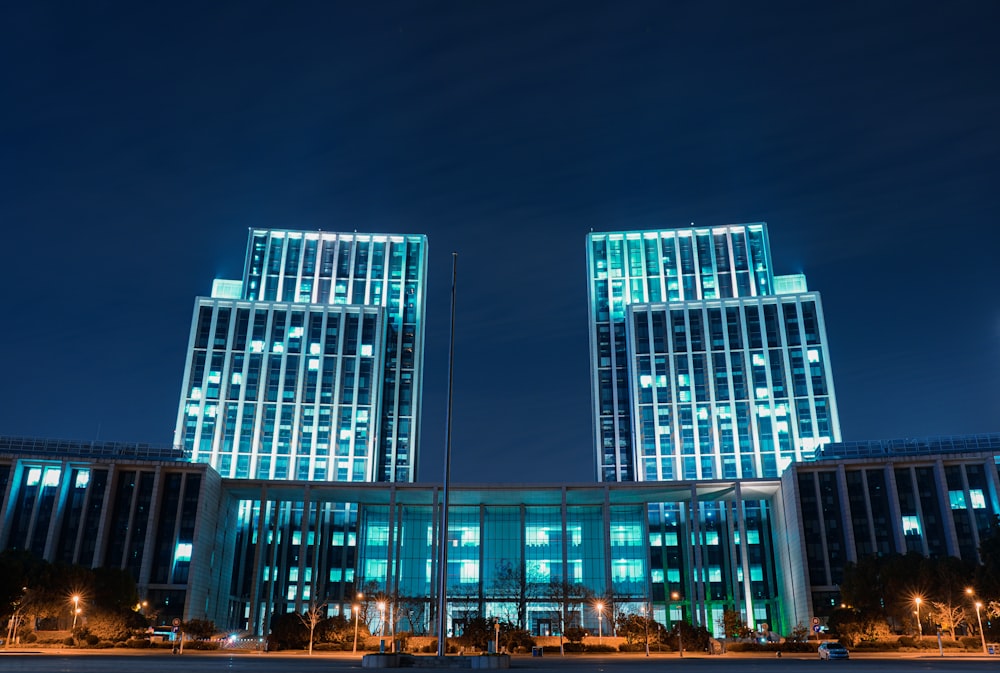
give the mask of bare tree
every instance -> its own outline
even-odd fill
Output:
[[[545,587],[544,594],[545,598],[557,604],[556,617],[559,629],[560,641],[560,654],[564,655],[564,635],[567,628],[573,626],[578,620],[577,613],[582,611],[582,606],[593,598],[593,592],[582,584],[563,581],[553,580]]]
[[[313,652],[314,636],[317,625],[325,619],[325,610],[327,605],[325,602],[320,604],[311,603],[310,607],[297,616],[304,626],[309,629],[309,643],[308,650],[310,657]]]
[[[950,603],[938,602],[932,602],[933,610],[933,619],[941,625],[941,630],[950,632],[952,639],[955,639],[955,627],[966,620],[964,608]]]
[[[524,575],[519,567],[504,559],[497,562],[492,581],[487,594],[498,607],[499,616],[504,622],[515,625],[520,629],[524,629],[525,599],[526,589]]]

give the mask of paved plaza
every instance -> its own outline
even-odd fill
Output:
[[[539,658],[517,656],[512,659],[511,670],[569,673],[650,673],[662,671],[688,671],[692,673],[794,673],[805,670],[824,671],[845,668],[854,673],[889,673],[895,671],[966,673],[998,670],[1000,657],[990,658],[964,655],[941,658],[923,655],[864,655],[840,662],[819,661],[815,656],[787,655],[779,659],[763,655],[686,656],[682,659],[675,655],[632,655],[608,657],[590,656],[547,656]],[[144,673],[272,673],[276,670],[286,673],[326,673],[332,671],[362,670],[360,656],[317,654],[311,657],[304,654],[261,654],[193,653],[177,656],[168,654],[123,652],[105,653],[72,653],[48,651],[28,652],[4,652],[0,649],[0,669],[5,673],[102,673],[110,671],[140,671]]]

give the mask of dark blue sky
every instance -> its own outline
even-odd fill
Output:
[[[1000,311],[997,215],[1000,204],[999,4],[992,2],[773,3],[575,2],[391,2],[5,3],[0,15],[0,220],[3,226],[0,434],[171,443],[194,296],[209,292],[213,277],[240,277],[248,227],[427,233],[430,243],[424,424],[420,479],[440,480],[445,420],[451,251],[459,251],[453,478],[459,481],[591,481],[595,475],[590,420],[584,236],[591,231],[768,221],[776,273],[804,272],[824,300],[843,435],[852,439],[1000,431]]]

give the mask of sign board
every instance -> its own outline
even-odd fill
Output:
[[[815,633],[819,633],[821,630],[821,628],[819,624],[815,624],[812,628]]]
[[[820,622],[819,618],[815,617],[812,618],[812,623],[814,626],[819,624]]]
[[[181,620],[178,618],[174,618],[172,621],[172,625],[175,626],[175,627],[180,625],[181,624]]]

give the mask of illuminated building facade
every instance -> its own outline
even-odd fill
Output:
[[[212,296],[196,299],[175,438],[191,461],[209,463],[224,477],[329,481],[414,481],[419,448],[427,242],[425,236],[251,230],[242,281],[216,281]]]
[[[609,481],[776,478],[789,463],[807,458],[823,444],[841,439],[820,295],[808,291],[804,276],[773,276],[765,223],[702,228],[589,234],[587,238],[593,418],[598,480]]]
[[[595,631],[598,617],[586,597],[604,596],[609,613],[649,613],[659,623],[692,622],[717,633],[724,610],[737,610],[752,628],[765,624],[781,633],[829,613],[846,563],[870,554],[917,553],[977,559],[979,540],[1000,510],[1000,435],[858,443],[841,443],[821,301],[800,276],[773,276],[765,224],[593,235],[588,236],[591,356],[598,482],[584,485],[451,485],[448,522],[447,629],[457,634],[471,616],[495,617],[540,635],[563,633],[571,625]],[[128,569],[161,619],[210,619],[218,625],[265,635],[274,616],[325,603],[328,615],[349,616],[358,592],[391,597],[390,631],[430,632],[435,620],[441,485],[413,483],[418,449],[427,240],[421,236],[251,230],[243,279],[216,282],[211,296],[196,299],[173,448],[0,438],[0,549],[27,550],[47,560]]]

